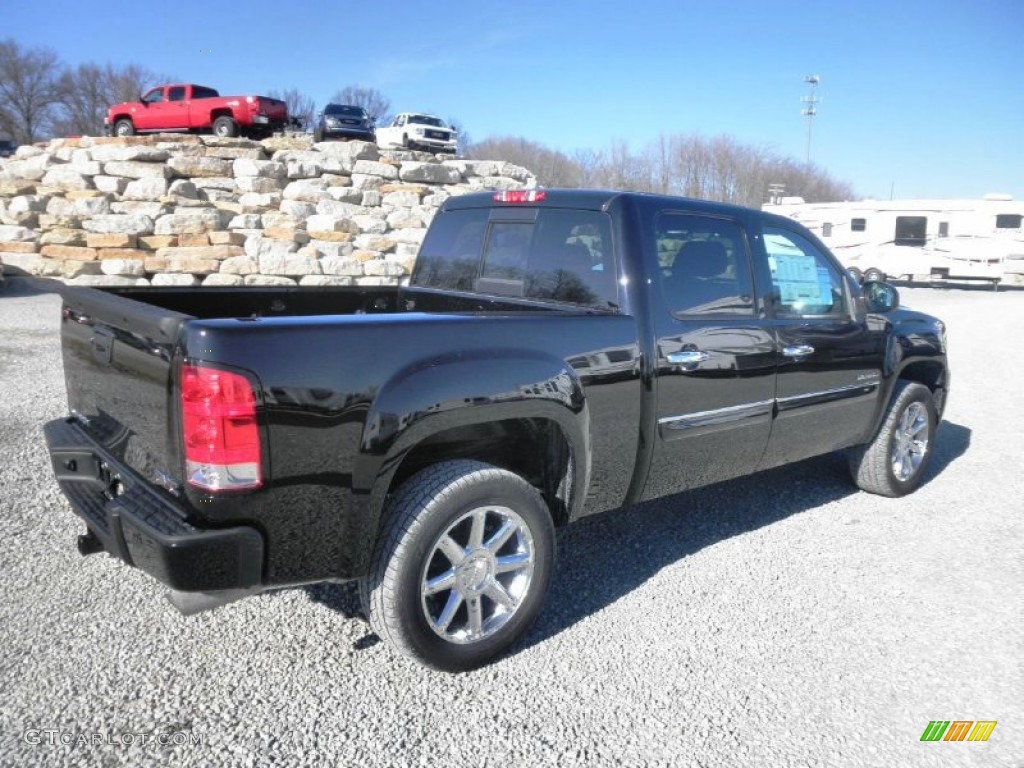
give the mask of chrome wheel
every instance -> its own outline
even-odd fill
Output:
[[[510,508],[499,506],[481,506],[459,517],[433,544],[423,570],[420,588],[422,609],[428,624],[435,634],[447,641],[458,644],[476,643],[498,632],[517,612],[529,592],[534,573],[535,549],[532,533],[522,517]]]
[[[924,403],[912,401],[903,413],[893,436],[891,463],[893,473],[898,480],[905,482],[914,476],[919,469],[929,448],[930,428],[929,413]]]

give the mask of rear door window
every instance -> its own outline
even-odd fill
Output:
[[[421,249],[411,282],[415,285],[453,290],[555,301],[605,309],[618,307],[610,222],[606,214],[586,210],[521,208],[514,211],[503,209],[500,215],[491,215],[492,208],[449,211],[436,216]]]

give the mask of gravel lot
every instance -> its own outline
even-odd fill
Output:
[[[396,656],[369,634],[350,586],[326,586],[265,595],[186,619],[170,607],[156,581],[105,556],[79,557],[73,542],[83,528],[55,488],[40,426],[65,411],[58,333],[59,298],[41,282],[11,278],[0,290],[0,572],[0,764],[14,766],[91,765],[191,765],[712,766],[1024,766],[1024,522],[1024,459],[1021,452],[1024,292],[905,288],[904,304],[940,314],[949,324],[954,387],[929,483],[907,500],[888,500],[853,491],[841,457],[831,456],[581,523],[564,542],[554,589],[539,623],[516,653],[481,671],[455,676],[428,671]],[[1000,721],[987,743],[920,743],[921,732],[932,719]],[[161,747],[148,740],[159,731],[202,742]]]

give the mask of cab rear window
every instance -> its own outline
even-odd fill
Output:
[[[510,214],[492,215],[488,208],[447,211],[436,215],[421,249],[411,280],[411,285],[458,291],[556,301],[602,309],[615,309],[618,305],[610,223],[607,215],[596,211],[550,208],[540,209],[523,207]]]

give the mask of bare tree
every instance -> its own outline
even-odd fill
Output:
[[[390,101],[379,91],[372,88],[357,85],[355,86],[347,86],[333,94],[330,102],[363,107],[376,123],[382,124],[389,113],[390,107]]]
[[[312,98],[295,88],[282,91],[272,90],[267,94],[271,97],[281,100],[286,103],[289,117],[293,120],[298,120],[301,126],[309,126],[313,123],[316,110],[316,104]]]
[[[55,103],[58,98],[59,61],[57,55],[51,50],[43,48],[25,50],[13,39],[0,40],[0,132],[7,134],[18,143],[31,143],[44,136],[49,129]]]
[[[464,154],[472,159],[485,160],[504,160],[529,169],[537,178],[539,183],[544,186],[560,187],[577,187],[583,183],[583,175],[579,166],[575,161],[561,153],[520,137],[491,137],[464,149]]]
[[[103,131],[103,119],[109,106],[126,101],[135,101],[146,87],[158,82],[169,82],[174,79],[153,74],[139,65],[131,64],[116,69],[111,63],[103,67],[93,63],[84,63],[74,69],[65,71],[59,80],[60,111],[54,122],[54,133],[58,135],[101,135]]]

